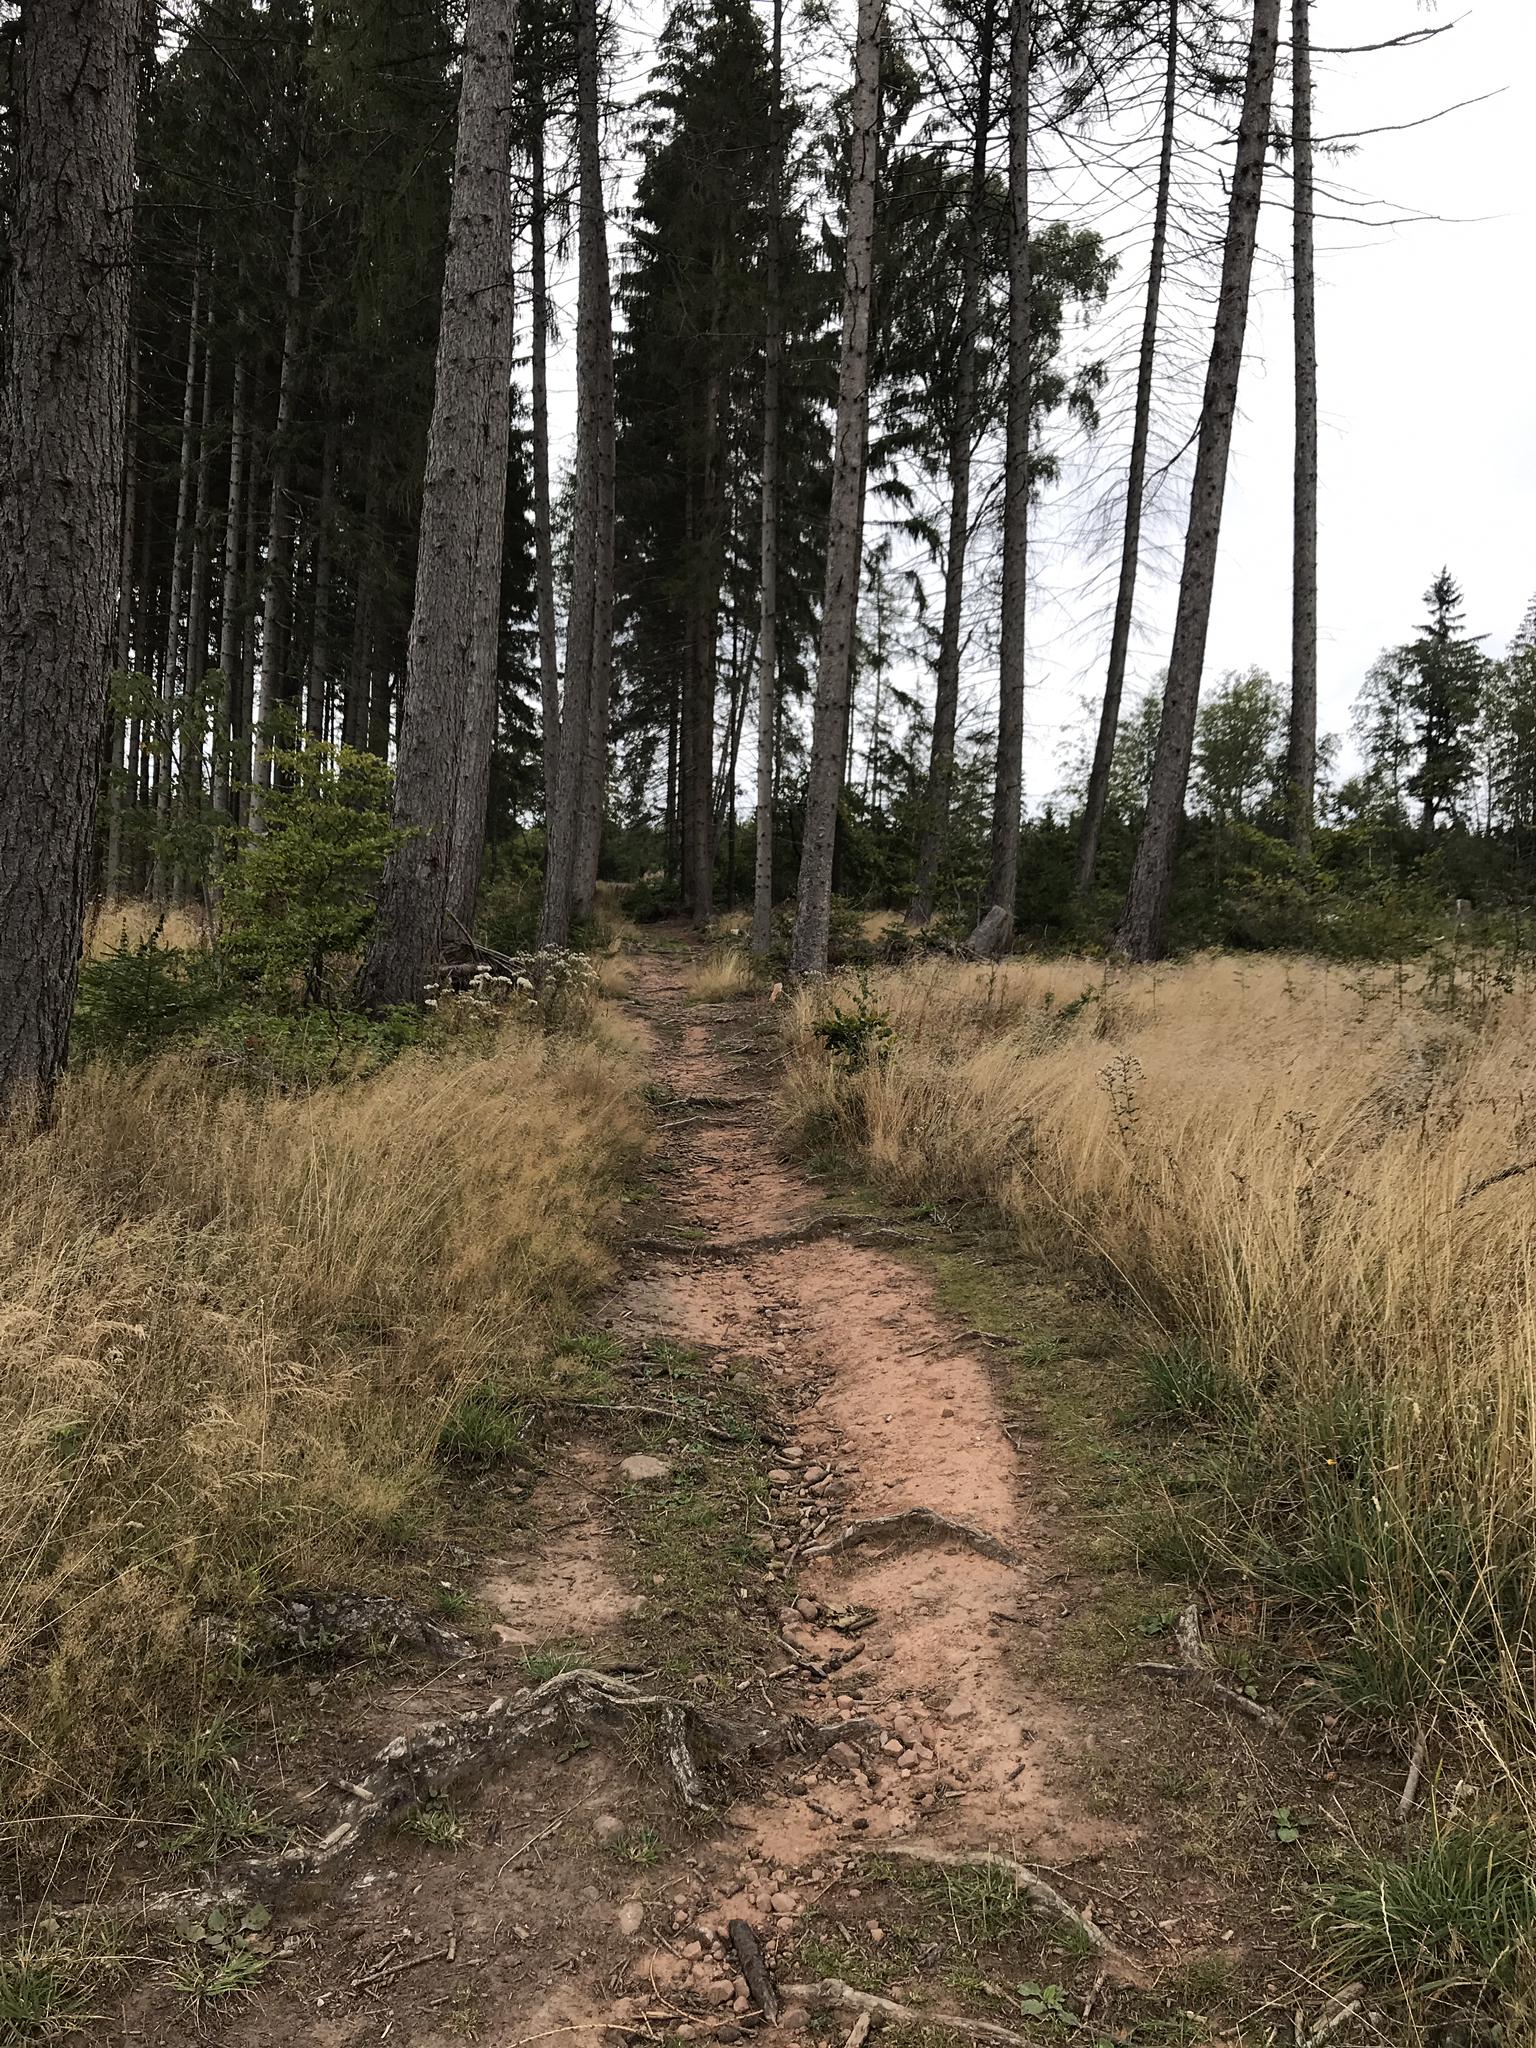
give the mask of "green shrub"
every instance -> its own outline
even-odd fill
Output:
[[[138,1060],[150,1057],[173,1041],[191,1036],[207,1026],[227,1003],[216,962],[209,952],[165,946],[158,928],[139,941],[124,938],[106,955],[82,964],[70,1044],[75,1058],[108,1057]]]
[[[386,858],[400,836],[389,820],[391,774],[387,765],[370,753],[308,740],[296,749],[273,756],[274,783],[264,802],[264,831],[229,834],[221,886],[222,952],[230,974],[271,1004],[336,1002],[373,923],[376,894]]]

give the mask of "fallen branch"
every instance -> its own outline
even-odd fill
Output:
[[[727,1931],[749,1991],[766,2021],[771,2025],[777,2023],[781,2007],[778,1992],[755,1934],[749,1924],[739,1918],[729,1921]]]
[[[950,1851],[918,1844],[885,1843],[870,1853],[952,1869],[994,1868],[1006,1873],[1034,1908],[1068,1925],[1097,1951],[1120,1981],[1137,1987],[1146,1984],[1142,1967],[1115,1944],[1094,1921],[1075,1907],[1034,1868],[1001,1853]]]
[[[868,1518],[850,1524],[830,1541],[808,1547],[803,1554],[808,1558],[833,1554],[869,1541],[904,1533],[929,1534],[961,1542],[985,1557],[1011,1565],[1019,1563],[1017,1555],[996,1538],[972,1525],[939,1514],[925,1507],[912,1507],[890,1515]]]

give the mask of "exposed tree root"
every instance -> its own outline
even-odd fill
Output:
[[[919,2011],[877,1994],[859,1991],[834,1977],[807,1984],[785,1985],[779,1988],[784,2005],[799,2004],[813,2011],[843,2010],[870,2017],[878,2016],[898,2025],[947,2032],[988,2042],[1003,2044],[1003,2048],[1034,2048],[1025,2036],[993,2022],[925,2009]]]
[[[924,1507],[913,1507],[891,1515],[863,1519],[850,1524],[831,1540],[808,1547],[803,1554],[809,1558],[833,1554],[869,1541],[906,1533],[931,1535],[963,1543],[983,1556],[1012,1566],[1020,1561],[1015,1553],[989,1533]]]
[[[1106,1973],[1131,1986],[1145,1986],[1146,1977],[1141,1965],[1120,1949],[1094,1921],[1081,1912],[1037,1871],[1014,1858],[995,1852],[949,1851],[919,1844],[883,1843],[871,1854],[953,1869],[995,1868],[1006,1873],[1035,1909],[1068,1925],[1094,1948],[1102,1959]]]
[[[474,1654],[472,1643],[392,1596],[350,1591],[330,1593],[287,1593],[249,1620],[214,1614],[202,1617],[199,1624],[211,1641],[236,1650],[250,1662],[265,1664],[302,1658],[335,1660],[356,1650],[358,1644],[383,1642],[388,1650],[403,1644],[421,1647],[457,1660]]]
[[[750,1993],[765,2019],[771,2024],[777,2023],[780,2007],[777,1990],[756,1935],[748,1923],[738,1918],[729,1921],[728,1934]]]
[[[1285,1733],[1286,1723],[1281,1715],[1222,1682],[1214,1669],[1200,1629],[1198,1604],[1191,1600],[1181,1612],[1173,1635],[1179,1654],[1179,1662],[1139,1662],[1133,1667],[1139,1674],[1190,1684],[1237,1712],[1276,1733]]]
[[[832,1213],[774,1232],[744,1238],[699,1240],[664,1237],[643,1237],[630,1241],[630,1250],[655,1256],[689,1256],[720,1261],[749,1256],[757,1256],[837,1237],[852,1244],[876,1248],[892,1242],[913,1241],[914,1234],[906,1225],[882,1223],[866,1215]]]

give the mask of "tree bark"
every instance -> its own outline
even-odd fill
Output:
[[[549,309],[547,277],[544,133],[541,103],[537,106],[530,150],[531,188],[531,424],[537,624],[542,714],[542,746],[546,828],[556,803],[560,741],[560,684],[555,601],[550,482],[547,368]],[[542,70],[534,90],[542,95]]]
[[[285,314],[272,459],[266,561],[261,608],[259,689],[252,705],[252,760],[247,825],[256,834],[264,829],[263,803],[272,782],[271,746],[283,667],[284,638],[289,612],[293,520],[292,481],[293,463],[292,420],[299,367],[303,246],[306,206],[306,167],[301,158],[296,175],[285,281]]]
[[[1176,120],[1179,59],[1179,0],[1168,0],[1168,15],[1163,127],[1145,309],[1140,348],[1121,562],[1104,695],[1079,840],[1074,890],[1081,897],[1092,887],[1103,829],[1134,615],[1161,296],[1165,267]]]
[[[235,362],[232,381],[229,474],[224,527],[219,666],[223,679],[223,694],[213,756],[213,800],[215,812],[225,818],[231,814],[231,760],[238,720],[240,652],[240,553],[245,507],[246,471],[248,456],[248,424],[246,408],[247,368],[243,353]]]
[[[947,842],[958,703],[961,641],[970,515],[970,484],[977,382],[977,331],[979,326],[984,204],[990,131],[993,48],[993,0],[984,0],[978,56],[978,98],[962,259],[959,351],[956,372],[955,407],[949,454],[950,500],[944,574],[944,601],[935,687],[935,705],[923,823],[914,886],[906,915],[908,926],[919,926],[931,919],[941,863]]]
[[[156,790],[156,835],[151,892],[157,904],[167,900],[167,858],[173,796],[178,770],[177,755],[181,724],[178,687],[181,664],[181,603],[193,480],[193,450],[202,272],[200,255],[194,266],[184,378],[177,494],[167,616],[160,677]]]
[[[1188,778],[1212,599],[1227,468],[1244,340],[1272,104],[1280,0],[1255,0],[1245,88],[1211,355],[1205,389],[1173,643],[1146,814],[1115,946],[1128,958],[1148,962],[1162,953],[1176,848]]]
[[[80,953],[99,789],[99,743],[106,704],[124,467],[134,181],[137,0],[52,0],[23,15],[14,70],[14,229],[9,346],[0,435],[7,457],[0,479],[0,955],[0,1116],[24,1122],[46,1118],[65,1059]]]
[[[193,510],[191,518],[184,676],[184,705],[182,723],[183,808],[196,810],[201,808],[205,746],[208,738],[207,709],[203,686],[208,666],[207,580],[208,576],[207,522],[212,463],[214,362],[210,327],[204,343],[203,386]]]
[[[483,860],[492,757],[496,734],[507,449],[510,430],[510,392],[508,388],[505,422],[501,434],[501,488],[494,504],[487,498],[471,592],[473,637],[470,667],[465,683],[457,788],[455,792],[448,892],[448,913],[457,930],[472,931]],[[505,351],[508,385],[512,366],[512,298],[507,295]],[[512,222],[508,205],[506,233],[510,249]]]
[[[885,0],[859,0],[845,260],[845,290],[829,518],[826,584],[818,657],[818,679],[791,965],[796,975],[817,976],[826,971],[831,909],[833,859],[849,714],[860,566],[861,516],[868,423],[869,338],[876,193],[881,45],[885,30]]]
[[[755,870],[750,950],[755,957],[765,958],[772,946],[775,700],[777,684],[777,653],[780,396],[783,319],[780,279],[783,193],[782,21],[784,0],[773,0],[772,24],[769,195],[765,271],[765,351],[761,485],[760,605],[755,828]]]
[[[561,947],[568,942],[583,845],[583,817],[590,797],[594,718],[599,698],[606,705],[612,622],[612,425],[611,294],[601,173],[597,19],[595,0],[575,0],[578,112],[579,243],[577,337],[578,416],[572,565],[556,800],[548,827],[544,892],[539,927],[540,945]]]
[[[120,537],[114,670],[120,676],[129,671],[132,623],[133,581],[133,554],[136,526],[137,486],[137,431],[139,396],[139,356],[135,350],[128,388],[123,497]],[[108,835],[103,892],[110,901],[120,893],[121,833],[124,803],[126,719],[109,710]]]
[[[336,395],[333,389],[328,396],[328,419],[323,440],[321,489],[318,502],[314,548],[313,613],[308,680],[304,711],[305,732],[316,742],[325,736],[327,695],[331,658],[330,610],[334,540],[334,482],[341,428],[335,414]]]
[[[493,559],[499,582],[500,554],[489,546],[489,528],[501,529],[506,481],[512,288],[508,190],[516,0],[471,0],[467,16],[441,317],[396,771],[393,821],[408,834],[391,852],[381,887],[377,921],[361,978],[361,994],[373,1006],[419,1003],[444,929],[464,722],[463,681],[474,670],[481,607],[464,599],[466,564],[479,576]]]
[[[1030,95],[1034,0],[1012,0],[1010,15],[1009,96],[1009,309],[998,730],[990,861],[981,921],[971,935],[972,950],[994,954],[1006,950],[1013,931],[1021,821],[1028,558],[1032,311],[1029,191]]]
[[[702,432],[700,438],[702,461],[698,524],[689,570],[689,629],[694,653],[688,667],[683,707],[682,746],[685,863],[684,894],[696,929],[704,929],[713,914],[712,897],[714,838],[713,786],[714,718],[716,693],[721,512],[721,378],[718,371],[707,378],[701,397]]]
[[[371,427],[367,439],[362,530],[353,575],[353,620],[348,672],[343,708],[342,741],[349,748],[361,749],[369,744],[370,705],[378,547],[378,504],[380,484],[380,445],[377,427]]]
[[[1295,388],[1292,683],[1287,762],[1287,806],[1290,844],[1302,859],[1310,856],[1315,804],[1317,710],[1318,448],[1314,246],[1314,195],[1309,0],[1292,0],[1293,38],[1293,120],[1294,182],[1293,257]]]

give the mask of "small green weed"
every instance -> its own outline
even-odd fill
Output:
[[[1026,2018],[1051,2022],[1064,2030],[1082,2026],[1081,2016],[1068,2006],[1063,1988],[1056,1984],[1044,1985],[1020,1984],[1015,1993],[1020,2014]]]
[[[127,1958],[120,1953],[116,1930],[99,1927],[67,1936],[28,1927],[0,1957],[0,2042],[48,2042],[72,2036],[101,2017],[94,2005],[99,1990],[122,1976]]]
[[[531,1685],[538,1685],[572,1670],[585,1668],[590,1661],[592,1651],[588,1648],[573,1646],[561,1647],[550,1647],[525,1653],[522,1666],[526,1681]]]
[[[482,1385],[465,1394],[444,1421],[438,1439],[438,1456],[447,1462],[474,1470],[487,1469],[527,1454],[527,1437],[531,1419],[528,1410],[490,1385]]]
[[[227,1849],[284,1840],[289,1830],[272,1815],[259,1812],[225,1777],[207,1780],[196,1788],[188,1816],[178,1825],[172,1841],[176,1852],[199,1862],[215,1862]]]
[[[447,1800],[439,1799],[416,1806],[400,1822],[401,1830],[437,1848],[456,1848],[466,1840],[466,1824]]]
[[[476,1604],[473,1596],[464,1589],[441,1581],[435,1591],[434,1602],[437,1613],[446,1619],[464,1619],[473,1613]]]
[[[664,1845],[658,1831],[653,1827],[647,1825],[627,1830],[615,1838],[613,1846],[616,1854],[624,1861],[640,1867],[650,1867],[660,1862],[664,1852]]]
[[[171,1982],[177,1990],[201,2006],[250,1996],[273,1959],[270,1910],[256,1903],[238,1913],[217,1908],[186,1929],[186,1948],[171,1970]]]

